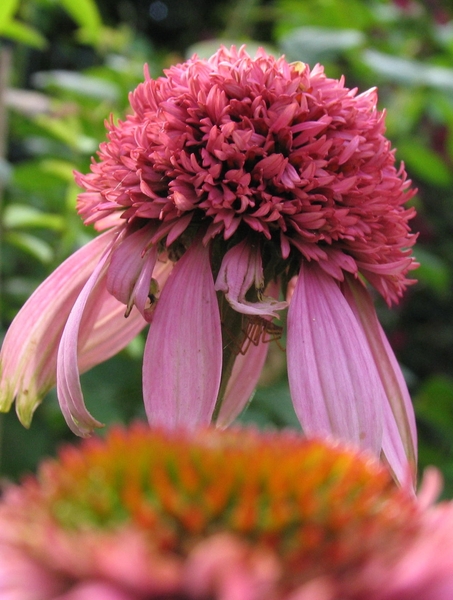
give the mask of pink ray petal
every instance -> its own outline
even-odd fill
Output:
[[[124,305],[114,298],[106,289],[107,271],[112,249],[107,248],[78,297],[67,320],[60,342],[57,359],[57,392],[62,412],[69,426],[75,434],[84,436],[89,435],[93,428],[103,426],[92,417],[86,409],[80,383],[80,371],[105,360],[126,346],[146,324],[139,312],[134,310],[128,318],[124,318]],[[158,269],[159,276],[164,274],[164,269]]]
[[[278,301],[273,298],[262,296],[259,302],[250,302],[246,300],[246,294],[253,286],[258,292],[259,297],[264,284],[264,280],[261,253],[258,247],[252,244],[246,239],[233,247],[225,254],[216,281],[215,290],[224,292],[227,300],[236,311],[243,314],[262,315],[279,318],[277,311],[287,308],[287,303]]]
[[[129,342],[137,336],[147,324],[138,310],[134,309],[126,319],[124,315],[124,305],[119,302],[104,289],[99,299],[100,311],[95,321],[89,329],[85,325],[85,317],[80,330],[87,333],[79,338],[78,362],[80,373],[84,373],[94,366],[107,360],[125,348]]]
[[[107,278],[107,288],[110,293],[127,306],[126,316],[135,304],[144,318],[148,316],[146,310],[152,275],[157,259],[157,245],[149,243],[156,229],[155,225],[151,224],[131,233],[121,240],[112,253]]]
[[[388,405],[383,409],[383,430],[381,459],[389,468],[393,474],[395,480],[406,487],[407,484],[414,489],[415,483],[416,466],[409,462],[405,450],[398,428],[395,418]]]
[[[67,320],[58,349],[57,360],[57,391],[60,407],[70,429],[77,435],[86,436],[90,434],[94,428],[102,427],[102,424],[92,417],[85,407],[80,382],[80,374],[78,366],[78,346],[79,332],[84,333],[82,326],[85,309],[89,320],[84,323],[85,333],[91,322],[95,321],[100,311],[101,301],[105,291],[107,265],[110,254],[110,248],[108,248],[99,261],[75,302]],[[94,313],[88,310],[89,300]]]
[[[151,319],[149,315],[151,309],[145,309],[146,319],[133,307],[127,318],[125,318],[125,306],[115,298],[105,289],[99,302],[100,311],[93,323],[88,326],[85,310],[79,338],[79,368],[82,373],[113,356],[125,347],[147,324]],[[162,290],[174,264],[170,261],[163,262],[157,261],[151,276]],[[88,334],[82,336],[82,331]]]
[[[407,471],[407,463],[409,462],[413,476],[416,474],[417,452],[417,436],[414,410],[403,374],[394,353],[378,320],[372,299],[364,285],[358,280],[347,275],[342,286],[345,297],[362,327],[366,337],[387,396],[386,408],[389,413],[386,418],[388,425],[388,435],[383,438],[383,450],[391,467],[395,471]]]
[[[143,386],[145,406],[150,423],[173,428],[181,424],[187,426],[209,423],[213,412],[219,388],[222,364],[222,347],[219,309],[211,270],[209,249],[200,242],[194,242],[174,267],[163,289],[155,311],[145,347],[143,373]]]
[[[240,353],[236,358],[227,386],[216,423],[220,427],[228,427],[246,406],[252,395],[255,389],[264,366],[270,344],[261,342],[257,345],[251,344],[247,351],[244,355]]]
[[[109,231],[97,237],[76,252],[57,268],[36,290],[19,312],[6,334],[0,356],[1,371],[0,384],[0,409],[7,412],[15,398],[17,412],[20,420],[25,426],[29,426],[33,412],[44,396],[55,384],[58,345],[68,316],[73,305],[106,247],[110,245],[118,233],[115,231]],[[93,359],[89,359],[86,368],[94,364]]]
[[[313,434],[333,434],[370,449],[379,456],[382,439],[382,412],[387,400],[375,363],[364,334],[336,281],[315,264],[310,265],[303,260],[288,312],[288,328],[287,347],[289,383],[295,410],[306,433]]]

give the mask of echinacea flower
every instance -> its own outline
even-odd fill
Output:
[[[112,428],[105,441],[94,437],[78,447],[68,446],[61,451],[59,459],[43,462],[37,475],[7,490],[0,506],[0,589],[2,598],[16,587],[17,599],[22,598],[17,590],[35,588],[33,599],[51,600],[90,584],[110,588],[136,598],[187,596],[185,586],[199,589],[196,598],[210,597],[209,585],[234,585],[234,579],[257,586],[260,574],[265,593],[280,581],[290,588],[322,575],[356,568],[370,557],[396,553],[417,533],[418,510],[412,494],[396,486],[387,470],[369,456],[324,440],[307,440],[295,433],[260,433],[254,429],[160,431],[138,425],[127,430]],[[17,575],[35,573],[30,578]],[[259,568],[262,561],[267,568]]]
[[[414,209],[403,206],[414,194],[403,167],[396,168],[394,152],[384,134],[384,113],[377,111],[375,90],[359,94],[325,75],[322,68],[273,58],[260,49],[255,58],[234,48],[220,50],[208,60],[193,58],[169,69],[157,81],[147,77],[130,96],[132,112],[124,121],[107,123],[108,135],[88,175],[76,174],[76,180],[85,190],[77,199],[80,217],[104,233],[68,259],[33,295],[11,326],[2,349],[0,408],[7,411],[15,398],[19,416],[26,425],[45,392],[56,383],[60,404],[70,428],[84,436],[100,425],[85,409],[78,374],[122,349],[142,327],[150,323],[143,361],[143,396],[149,423],[169,427],[215,423],[225,427],[242,411],[256,385],[266,357],[269,341],[280,339],[283,329],[276,321],[287,307],[287,356],[290,390],[296,412],[307,434],[335,434],[385,457],[399,480],[415,469],[416,441],[414,418],[408,391],[394,355],[379,324],[365,279],[390,303],[397,301],[410,282],[406,275],[415,265],[410,249],[416,239],[407,226]]]
[[[62,449],[57,459],[43,461],[36,476],[29,476],[22,484],[8,487],[0,504],[0,594],[3,600],[149,600],[157,599],[182,600],[311,600],[449,600],[453,582],[453,510],[451,506],[427,507],[415,498],[410,488],[397,487],[389,470],[368,452],[325,439],[307,439],[294,432],[262,432],[252,429],[155,430],[142,424],[125,429],[112,428],[105,439],[93,438]],[[423,596],[429,584],[434,592]]]

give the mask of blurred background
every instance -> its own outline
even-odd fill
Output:
[[[445,473],[445,495],[453,496],[453,110],[453,7],[448,0],[94,0],[0,0],[0,130],[1,336],[32,291],[60,262],[94,235],[82,224],[74,209],[78,190],[73,181],[72,170],[88,171],[90,159],[105,136],[104,120],[112,113],[118,119],[128,110],[128,93],[142,80],[145,61],[153,76],[160,76],[162,69],[195,53],[208,57],[221,44],[247,44],[250,53],[260,44],[276,55],[284,53],[289,61],[321,62],[330,78],[345,75],[347,87],[362,91],[378,85],[380,107],[387,110],[387,132],[419,192],[412,202],[418,210],[411,227],[420,233],[415,253],[422,266],[415,273],[419,283],[409,289],[399,305],[389,309],[377,298],[379,315],[406,376],[415,406],[419,426],[420,470],[432,463]],[[144,417],[141,394],[141,361],[144,337],[137,339],[118,356],[81,377],[88,407],[96,418],[108,424]],[[0,476],[15,479],[34,469],[38,461],[65,441],[75,441],[60,413],[54,391],[37,410],[30,430],[23,429],[13,411],[0,417]],[[297,426],[286,383],[285,354],[273,343],[260,386],[241,420],[274,427]]]

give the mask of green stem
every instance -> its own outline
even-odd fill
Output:
[[[239,353],[244,340],[243,323],[243,315],[233,309],[226,300],[223,294],[219,295],[219,304],[222,317],[222,342],[223,346],[222,367],[222,373],[220,387],[216,404],[212,418],[213,423],[217,420],[225,394],[228,382],[229,381],[236,358]]]

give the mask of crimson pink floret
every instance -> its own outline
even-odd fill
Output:
[[[111,121],[107,124],[109,141],[100,145],[99,162],[93,161],[90,175],[77,175],[78,183],[88,191],[80,195],[78,209],[87,224],[119,211],[123,219],[150,219],[160,223],[152,241],[165,238],[168,246],[192,223],[204,226],[205,240],[219,236],[227,240],[235,234],[244,239],[251,230],[274,242],[283,258],[298,252],[306,259],[318,261],[331,275],[340,268],[354,273],[361,272],[389,301],[396,300],[409,282],[405,273],[415,266],[409,251],[415,240],[407,225],[414,211],[402,205],[414,195],[403,167],[397,168],[391,144],[384,136],[384,113],[377,110],[375,89],[357,95],[357,90],[345,88],[343,80],[329,79],[318,64],[312,69],[302,63],[288,64],[285,59],[268,56],[262,50],[254,60],[243,50],[222,48],[207,61],[197,57],[167,70],[164,77],[154,80],[146,73],[146,79],[129,97],[134,112],[116,125]]]

